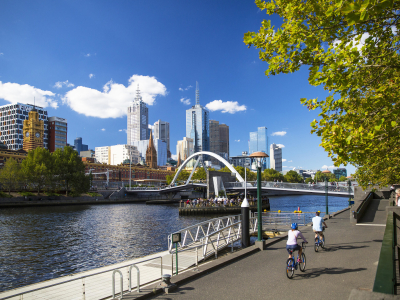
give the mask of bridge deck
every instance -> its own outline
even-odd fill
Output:
[[[325,251],[314,252],[312,243],[313,237],[311,227],[307,227],[302,231],[309,242],[306,250],[307,264],[306,272],[295,271],[294,279],[290,280],[286,277],[284,271],[287,254],[285,247],[286,239],[270,246],[266,251],[262,251],[230,264],[204,276],[179,286],[178,290],[167,295],[161,295],[156,299],[280,299],[348,299],[352,289],[359,289],[363,291],[370,291],[373,286],[383,235],[385,227],[380,225],[385,223],[386,216],[384,208],[387,204],[388,200],[375,200],[377,207],[368,220],[362,220],[361,225],[352,225],[349,221],[349,210],[342,213],[327,221],[328,228],[326,232],[327,246]]]

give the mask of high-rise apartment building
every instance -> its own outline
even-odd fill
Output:
[[[155,139],[159,139],[165,142],[167,146],[167,158],[169,158],[171,157],[170,146],[170,135],[169,124],[170,123],[159,120],[154,123],[154,137]]]
[[[209,124],[210,140],[210,150],[208,151],[218,154],[220,151],[220,138],[219,121],[211,120],[209,120]]]
[[[193,139],[194,147],[194,152],[205,151],[210,151],[210,143],[209,120],[209,111],[205,108],[200,105],[198,83],[196,83],[196,104],[186,111],[186,137]]]
[[[149,140],[148,119],[148,110],[147,106],[145,102],[144,103],[140,94],[139,86],[138,85],[137,93],[136,97],[128,108],[127,113],[127,144],[132,145],[134,141],[145,140]]]
[[[229,158],[229,126],[225,124],[220,124],[219,126],[220,144],[220,152],[222,153],[226,153],[228,158]]]
[[[229,160],[229,126],[223,124],[219,124],[219,121],[211,120],[209,121],[210,141],[210,151],[217,154],[225,159]],[[212,164],[222,164],[216,158],[211,158]]]
[[[53,152],[58,149],[63,149],[67,144],[67,120],[62,118],[56,117],[51,117],[49,118],[48,119],[48,148],[50,152]]]
[[[3,106],[0,107],[0,142],[3,142],[7,146],[9,150],[16,150],[23,149],[23,121],[28,119],[28,115],[31,110],[35,107],[37,111],[39,120],[42,120],[44,125],[43,142],[43,147],[48,149],[48,120],[47,111],[40,107],[28,104],[17,103]]]
[[[266,127],[258,127],[258,130],[255,132],[250,132],[249,149],[249,154],[259,151],[263,152],[269,155],[270,155],[269,150],[268,140],[267,129]],[[269,168],[269,158],[267,158],[263,168]]]
[[[333,172],[336,178],[338,179],[342,176],[347,177],[347,172],[346,168],[336,168],[338,169],[334,169]]]
[[[139,152],[135,146],[129,145],[116,145],[112,146],[96,147],[95,150],[95,155],[96,161],[100,163],[104,163],[110,165],[117,165],[121,164],[125,161],[131,159],[131,164],[137,164],[139,161]]]
[[[282,148],[278,147],[277,145],[273,143],[270,147],[270,168],[280,172],[282,171]]]

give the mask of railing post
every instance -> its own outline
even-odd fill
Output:
[[[132,272],[132,268],[135,267],[137,271],[137,292],[140,292],[140,273],[139,268],[135,265],[137,264],[134,264],[130,266],[129,271],[129,276],[128,281],[129,285],[128,289],[129,287],[129,292],[131,292]]]
[[[120,277],[120,283],[121,293],[121,297],[118,299],[122,299],[123,297],[123,276],[121,271],[119,270],[114,270],[112,276],[112,296],[114,300],[115,298],[115,274],[118,273],[119,273]]]
[[[172,276],[171,274],[172,277],[174,273],[173,270],[174,261],[173,258],[173,253],[171,253],[171,272]]]

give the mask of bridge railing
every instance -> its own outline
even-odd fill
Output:
[[[325,185],[315,184],[295,183],[279,182],[261,181],[261,187],[276,189],[295,190],[301,190],[318,191],[325,192]],[[350,193],[354,193],[354,186],[332,185],[328,182],[328,192],[335,192],[348,193],[350,188]],[[245,188],[245,182],[231,182],[229,183],[224,183],[226,188]],[[247,182],[247,187],[257,187],[257,182]]]

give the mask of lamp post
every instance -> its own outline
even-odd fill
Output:
[[[241,206],[242,224],[242,248],[246,248],[250,245],[249,226],[249,203],[247,199],[247,172],[246,168],[248,164],[246,163],[244,164],[245,168],[245,195]]]
[[[325,196],[326,200],[325,198],[326,202],[326,214],[328,217],[328,180],[326,176],[325,179]]]
[[[129,190],[131,190],[131,145],[129,145],[129,156],[130,166],[130,170],[129,185]]]
[[[262,194],[261,187],[261,164],[262,160],[270,156],[263,152],[253,152],[249,157],[256,159],[257,165],[257,214],[258,220],[257,218],[258,228],[258,240],[256,241],[261,242],[262,240],[262,213],[261,192]],[[262,246],[263,248],[263,244],[259,246],[261,247]]]

